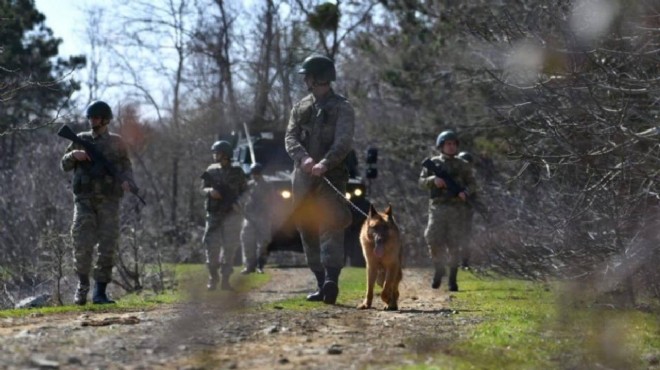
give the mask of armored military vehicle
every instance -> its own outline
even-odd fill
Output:
[[[263,165],[263,173],[265,180],[272,184],[275,193],[272,197],[273,203],[270,207],[272,211],[273,238],[268,247],[269,252],[286,250],[303,252],[303,247],[292,217],[295,211],[293,207],[291,185],[293,162],[285,150],[284,141],[284,132],[271,131],[265,132],[251,133],[251,140],[256,161]],[[345,253],[347,266],[364,266],[365,262],[359,242],[359,231],[366,217],[361,213],[368,213],[370,203],[367,199],[367,183],[359,176],[357,156],[353,150],[346,161],[350,177],[345,198],[354,204],[361,212],[350,206],[353,218],[352,224],[346,229],[345,242]],[[236,142],[234,153],[234,161],[248,173],[252,162],[249,145],[245,135],[240,135]],[[374,147],[368,151],[368,168],[365,177],[372,179],[378,175],[375,166],[377,159],[377,151]]]

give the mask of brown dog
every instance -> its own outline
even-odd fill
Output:
[[[364,309],[370,308],[372,304],[374,283],[378,283],[382,287],[381,298],[385,304],[384,310],[397,310],[399,294],[398,286],[402,278],[402,250],[399,230],[392,216],[392,209],[389,205],[384,213],[377,212],[374,207],[370,206],[369,214],[362,227],[360,235],[360,241],[366,262],[367,278],[367,288],[365,301],[357,308]]]

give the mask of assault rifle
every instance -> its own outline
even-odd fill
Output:
[[[450,196],[458,196],[459,193],[466,190],[458,184],[449,174],[446,170],[436,165],[430,158],[426,158],[422,163],[422,166],[432,173],[437,177],[442,179],[445,183]],[[470,207],[471,207],[476,211],[488,222],[490,218],[486,207],[480,202],[476,201],[468,194],[466,201]]]
[[[211,187],[215,190],[221,194],[220,205],[220,210],[224,212],[230,211],[238,200],[238,194],[234,191],[226,184],[222,182],[215,182],[212,177],[208,172],[204,172],[201,177],[205,181],[211,183]]]
[[[143,205],[147,205],[143,198],[139,194],[139,189],[132,179],[122,174],[120,174],[112,163],[106,159],[104,155],[98,150],[94,144],[77,136],[67,125],[63,125],[56,134],[59,136],[65,138],[83,147],[90,158],[94,167],[104,170],[118,181],[123,182],[125,181],[129,183],[130,192],[134,194],[140,201]]]

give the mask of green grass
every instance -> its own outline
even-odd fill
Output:
[[[426,356],[420,362],[404,369],[530,369],[593,368],[596,363],[627,369],[646,368],[643,357],[648,354],[660,354],[660,321],[655,314],[631,310],[604,310],[586,306],[572,307],[562,303],[561,284],[544,284],[512,279],[483,279],[466,272],[459,272],[460,293],[452,293],[454,297],[448,308],[458,311],[455,320],[465,319],[476,324],[467,324],[456,342],[435,355],[434,360],[428,364]],[[344,268],[340,277],[341,293],[337,304],[352,306],[363,298],[365,270],[361,268]],[[304,301],[304,295],[290,299],[265,305],[261,309],[310,310],[319,308],[318,303]]]
[[[165,268],[173,271],[177,282],[175,290],[167,290],[161,293],[157,294],[147,290],[139,293],[133,293],[125,295],[116,300],[117,304],[109,305],[93,305],[90,300],[86,306],[71,305],[24,309],[18,309],[0,310],[0,318],[14,318],[37,315],[45,315],[90,312],[128,312],[152,309],[160,305],[186,302],[191,296],[192,291],[201,292],[218,296],[227,295],[228,293],[220,291],[209,293],[205,292],[204,288],[207,280],[206,266],[197,264],[181,264],[179,265],[169,265]],[[246,292],[263,285],[270,280],[270,276],[266,274],[252,274],[245,276],[237,274],[239,268],[235,267],[231,279],[231,284],[240,292]]]
[[[590,368],[597,364],[626,369],[646,368],[643,359],[644,355],[660,353],[660,324],[656,314],[630,310],[609,310],[562,304],[558,284],[553,286],[511,279],[495,279],[481,280],[468,273],[460,272],[459,277],[461,291],[456,293],[450,307],[459,311],[458,317],[474,318],[480,320],[462,338],[443,353],[438,355],[434,364],[408,367],[412,369],[529,369]]]

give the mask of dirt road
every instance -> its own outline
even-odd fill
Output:
[[[248,294],[210,298],[206,292],[190,289],[191,303],[162,307],[145,312],[70,314],[39,316],[16,319],[6,319],[0,322],[0,367],[10,369],[40,368],[45,369],[74,369],[87,368],[112,369],[342,369],[424,362],[459,337],[473,320],[450,309],[451,296],[443,289],[431,290],[428,283],[429,270],[405,269],[399,311],[385,312],[379,309],[356,310],[359,300],[336,306],[320,304],[318,309],[301,311],[284,309],[256,310],[259,304],[303,296],[313,285],[311,274],[304,268],[285,269],[271,269],[272,279],[265,286]]]

